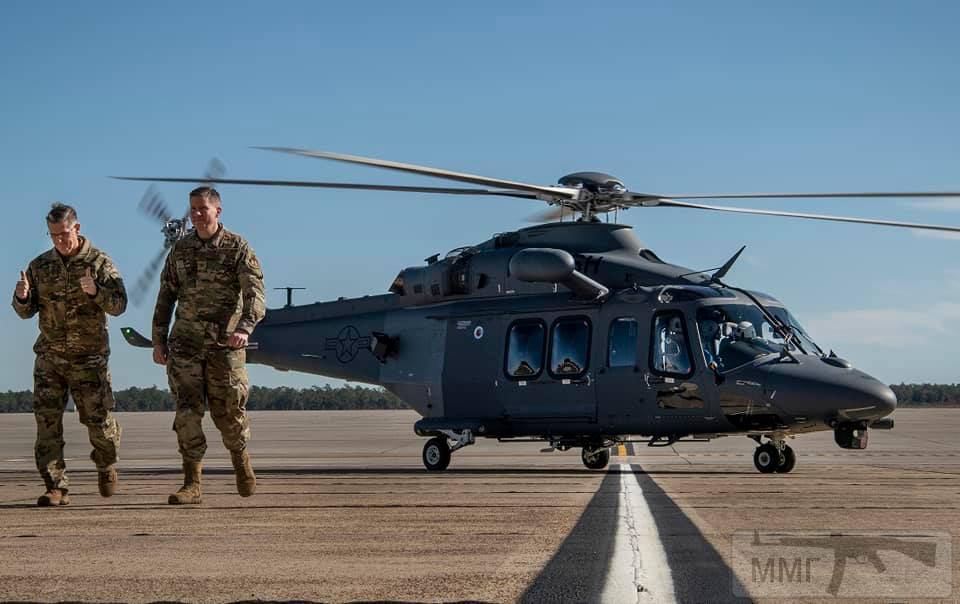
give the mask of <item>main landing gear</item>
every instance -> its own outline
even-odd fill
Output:
[[[760,444],[760,436],[749,436],[759,444],[754,454],[754,465],[762,473],[788,473],[793,470],[796,464],[796,456],[792,448],[786,444],[782,434],[774,434],[766,444]]]
[[[609,462],[610,456],[610,452],[609,447],[603,446],[598,447],[588,446],[583,446],[581,455],[582,461],[585,467],[592,470],[597,470],[605,468]]]
[[[422,455],[423,463],[427,470],[434,471],[442,471],[447,468],[451,460],[452,452],[469,445],[474,444],[475,441],[471,430],[456,431],[452,430],[442,430],[439,435],[428,440],[423,447]]]

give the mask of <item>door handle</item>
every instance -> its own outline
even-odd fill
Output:
[[[656,376],[647,373],[644,377],[646,383],[648,387],[652,384],[662,384],[666,383],[666,379],[662,377]]]

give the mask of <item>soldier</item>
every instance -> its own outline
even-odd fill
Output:
[[[254,252],[244,238],[227,230],[220,224],[221,202],[218,192],[210,187],[200,187],[189,193],[190,217],[195,229],[174,245],[166,259],[153,320],[152,338],[154,362],[166,365],[169,382],[176,406],[174,426],[183,463],[184,485],[167,499],[169,504],[192,504],[201,502],[201,462],[206,450],[206,440],[201,427],[205,402],[231,456],[239,494],[245,498],[254,494],[256,481],[247,450],[250,428],[245,408],[248,396],[248,379],[245,367],[245,349],[250,335],[266,312],[262,271]],[[168,330],[175,303],[176,319],[168,338]]]
[[[54,247],[31,261],[26,271],[22,271],[14,292],[13,307],[21,318],[28,319],[39,312],[40,334],[34,346],[36,357],[34,372],[34,412],[37,425],[35,460],[47,490],[38,500],[38,506],[68,505],[69,481],[65,473],[63,429],[62,421],[69,394],[73,395],[80,421],[87,427],[92,448],[91,458],[97,466],[99,493],[108,498],[116,491],[118,480],[115,468],[122,430],[111,411],[114,403],[108,367],[109,347],[106,314],[117,316],[125,312],[127,297],[123,282],[111,259],[82,236],[75,208],[56,202],[45,218]]]

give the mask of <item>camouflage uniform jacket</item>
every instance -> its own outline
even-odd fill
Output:
[[[122,279],[111,259],[102,251],[92,246],[87,238],[80,237],[80,251],[72,257],[63,257],[53,248],[31,261],[26,272],[30,288],[29,297],[22,303],[13,295],[13,308],[21,318],[28,319],[39,312],[40,334],[35,343],[34,350],[37,354],[50,353],[67,356],[92,355],[109,355],[109,343],[106,314],[118,316],[126,310],[127,296]],[[98,288],[97,294],[91,297],[81,289],[80,280],[86,273],[89,268]]]
[[[265,298],[262,270],[253,250],[244,238],[227,230],[221,225],[214,236],[204,242],[193,230],[174,245],[167,257],[161,276],[161,282],[153,319],[152,338],[153,345],[163,345],[168,343],[168,327],[176,303],[176,318],[169,339],[170,350],[191,354],[225,347],[228,338],[237,329],[251,335],[257,323],[265,316]]]

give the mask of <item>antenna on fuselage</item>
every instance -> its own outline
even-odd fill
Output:
[[[745,249],[746,246],[743,246],[721,267],[711,276],[710,283],[722,284],[720,281],[727,273]]]
[[[292,292],[295,290],[304,290],[307,288],[299,287],[277,287],[273,290],[286,290],[286,304],[283,308],[288,308],[293,306],[292,299]]]

